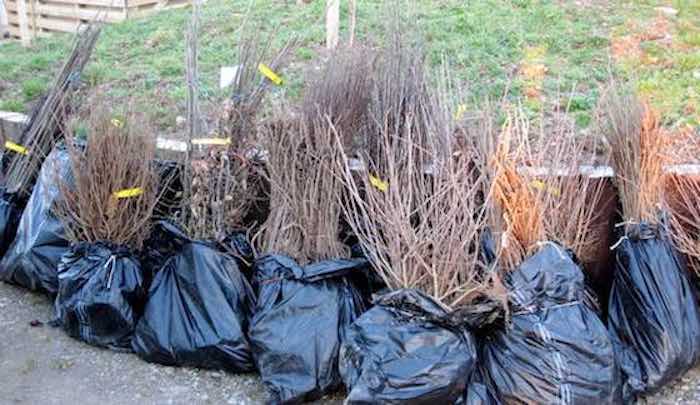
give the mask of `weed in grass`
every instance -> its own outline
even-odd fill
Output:
[[[20,100],[14,99],[7,99],[9,100],[4,100],[0,101],[0,111],[23,112],[24,112],[24,105]]]
[[[46,81],[39,78],[33,78],[24,81],[21,86],[23,94],[25,101],[31,101],[39,97],[46,89]]]

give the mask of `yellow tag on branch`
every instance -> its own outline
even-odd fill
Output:
[[[124,189],[113,193],[114,197],[118,199],[129,198],[136,197],[141,195],[145,192],[142,188],[139,187],[135,188]]]
[[[25,147],[16,143],[10,141],[6,141],[5,144],[5,148],[20,154],[27,155],[28,155],[28,149]]]
[[[283,79],[278,75],[270,68],[266,65],[262,63],[260,63],[258,67],[259,71],[267,78],[278,86],[283,84]]]
[[[457,109],[454,115],[455,122],[461,120],[464,115],[467,111],[467,105],[465,104],[462,104],[458,105]]]
[[[561,193],[558,189],[551,187],[550,187],[544,182],[540,180],[535,180],[531,181],[530,186],[538,190],[546,192],[557,197],[559,197]]]
[[[113,118],[111,121],[111,124],[115,127],[120,129],[124,127],[124,122],[121,120],[117,118]]]
[[[231,138],[201,138],[197,139],[194,139],[191,141],[193,145],[222,145],[222,146],[231,144]]]
[[[369,174],[369,178],[371,185],[381,192],[386,192],[388,189],[388,183],[384,181],[379,178]]]

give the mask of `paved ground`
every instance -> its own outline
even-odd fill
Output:
[[[264,389],[257,375],[232,375],[221,372],[159,366],[144,362],[134,355],[95,348],[68,337],[60,330],[47,325],[31,326],[33,320],[48,322],[52,316],[51,302],[45,297],[0,282],[0,404],[99,404],[104,405],[157,404],[258,404],[264,401]],[[663,392],[647,400],[648,404],[700,404],[700,368],[696,368]],[[317,403],[332,404],[342,403],[337,395]]]

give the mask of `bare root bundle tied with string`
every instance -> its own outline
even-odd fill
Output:
[[[625,222],[645,222],[651,224],[658,223],[662,203],[663,177],[663,167],[669,162],[666,152],[670,139],[668,134],[663,128],[656,113],[648,104],[641,101],[628,89],[619,86],[611,85],[604,92],[599,103],[599,109],[601,129],[607,138],[609,145],[611,163],[616,174],[615,179],[617,189],[621,202]]]
[[[240,192],[246,187],[237,183],[235,158],[227,154],[228,147],[238,141],[207,130],[199,108],[198,59],[198,29],[201,4],[200,0],[192,2],[192,16],[186,38],[186,75],[188,95],[188,149],[181,175],[183,194],[178,227],[164,222],[159,222],[160,241],[170,249],[158,270],[148,291],[148,299],[132,340],[132,348],[141,358],[162,364],[226,370],[234,372],[248,372],[254,369],[249,341],[246,335],[255,300],[252,290],[244,274],[249,247],[245,237],[231,236],[232,242],[227,244],[228,220],[239,223],[243,214],[234,206],[233,210],[226,204],[234,199],[247,197]],[[156,248],[164,249],[155,242]]]
[[[504,106],[506,118],[501,128],[496,128],[493,113],[488,109],[480,113],[467,128],[476,150],[481,151],[476,162],[487,179],[484,191],[491,241],[491,256],[507,290],[510,321],[506,327],[489,331],[480,357],[484,378],[494,397],[505,403],[523,402],[527,403],[571,401],[578,402],[615,403],[619,395],[619,382],[612,349],[606,328],[594,309],[584,282],[586,278],[576,256],[590,254],[591,246],[596,246],[599,229],[596,225],[596,207],[585,205],[599,199],[602,191],[588,177],[579,175],[579,165],[584,158],[584,148],[564,122],[552,127],[536,127],[520,108]],[[567,364],[567,373],[575,378],[564,384],[557,377],[561,363]],[[535,389],[518,381],[531,381],[540,389]],[[558,358],[554,359],[547,355],[556,349]],[[576,318],[582,321],[575,324],[564,320]],[[534,362],[542,362],[542,367],[532,368]]]
[[[616,172],[615,178],[624,217],[624,227],[619,227],[619,239],[612,247],[616,255],[613,284],[608,307],[609,328],[616,354],[625,353],[616,358],[625,379],[625,400],[657,391],[663,386],[682,375],[700,359],[700,313],[696,303],[695,290],[688,279],[687,266],[674,245],[669,234],[668,213],[664,203],[665,167],[670,160],[668,147],[672,139],[662,126],[657,115],[649,105],[637,99],[630,89],[613,84],[603,92],[600,103],[601,126],[610,144],[612,164]]]
[[[270,187],[269,199],[270,212],[255,240],[258,250],[265,253],[255,261],[253,284],[258,287],[258,310],[252,319],[249,333],[254,353],[263,381],[269,390],[271,403],[288,403],[319,398],[340,385],[340,378],[337,367],[341,334],[360,314],[364,301],[352,280],[363,278],[366,260],[349,257],[350,250],[341,240],[341,212],[338,195],[343,191],[339,162],[344,138],[350,144],[355,128],[362,127],[366,109],[365,92],[367,78],[360,76],[367,71],[364,62],[352,58],[353,50],[343,50],[333,54],[315,78],[308,80],[299,112],[281,111],[263,126],[261,146],[266,154],[264,176]],[[280,358],[289,359],[283,364],[279,363]]]
[[[406,30],[396,27],[389,43],[377,55],[366,126],[360,133],[359,151],[353,155],[347,152],[339,162],[345,191],[339,195],[345,219],[359,243],[362,253],[389,288],[373,297],[373,306],[353,323],[347,332],[341,348],[340,367],[350,403],[427,402],[454,403],[463,392],[476,365],[476,349],[473,331],[484,323],[493,323],[502,313],[499,286],[482,254],[480,242],[485,223],[481,183],[484,179],[473,163],[475,158],[471,150],[459,148],[466,142],[456,139],[457,130],[453,107],[457,102],[448,70],[443,68],[436,76],[443,78],[432,84],[425,67],[426,59],[419,42],[410,43],[400,35]],[[410,366],[394,368],[407,357],[415,360]],[[426,378],[426,370],[441,378]]]
[[[55,208],[56,215],[62,220],[67,237],[72,243],[70,250],[64,254],[58,267],[58,290],[55,307],[59,323],[69,335],[94,345],[120,348],[130,348],[133,333],[146,297],[146,276],[136,255],[149,235],[151,218],[158,198],[158,179],[153,164],[155,145],[153,133],[138,115],[128,113],[123,116],[115,116],[105,102],[96,100],[85,117],[77,117],[74,122],[76,128],[66,136],[66,147],[70,164],[70,176],[59,170],[55,173],[60,195]]]

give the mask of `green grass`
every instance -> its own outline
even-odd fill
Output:
[[[513,99],[525,99],[524,105],[535,115],[547,108],[568,104],[578,126],[587,127],[597,99],[599,85],[606,80],[611,70],[634,79],[640,89],[657,94],[668,104],[667,119],[682,120],[675,97],[690,99],[688,87],[695,88],[695,98],[700,92],[693,76],[698,68],[700,34],[695,20],[699,14],[696,0],[677,1],[674,5],[680,9],[678,38],[696,50],[682,55],[673,54],[674,70],[640,74],[625,66],[611,65],[609,56],[610,32],[621,34],[628,19],[647,19],[657,2],[645,1],[626,7],[608,6],[605,13],[597,8],[568,6],[557,0],[440,0],[411,2],[407,20],[416,25],[407,31],[425,39],[431,64],[448,63],[451,74],[465,84],[472,98],[467,103],[487,97],[496,98],[505,94]],[[184,33],[190,9],[165,10],[153,16],[106,27],[92,59],[82,77],[88,86],[106,91],[117,103],[132,102],[164,131],[173,130],[176,115],[184,115],[186,94],[184,80]],[[211,0],[204,5],[200,46],[201,92],[213,101],[224,95],[218,88],[219,66],[236,64],[236,43],[245,31],[265,38],[271,35],[277,47],[293,37],[299,41],[292,63],[283,73],[287,84],[278,91],[293,98],[300,94],[305,70],[323,58],[324,28],[323,16],[325,1],[317,0],[306,6],[296,6],[293,1],[245,0]],[[21,104],[26,109],[47,85],[70,48],[70,35],[56,35],[50,38],[36,40],[29,50],[13,44],[0,46],[0,108],[17,110]],[[366,0],[359,3],[357,41],[373,45],[382,44],[385,20],[381,0]],[[544,77],[528,77],[522,73],[526,66],[545,69]],[[242,28],[243,18],[248,12],[251,20]],[[657,52],[667,57],[663,49],[652,49]],[[341,29],[346,29],[347,20],[343,19]]]

